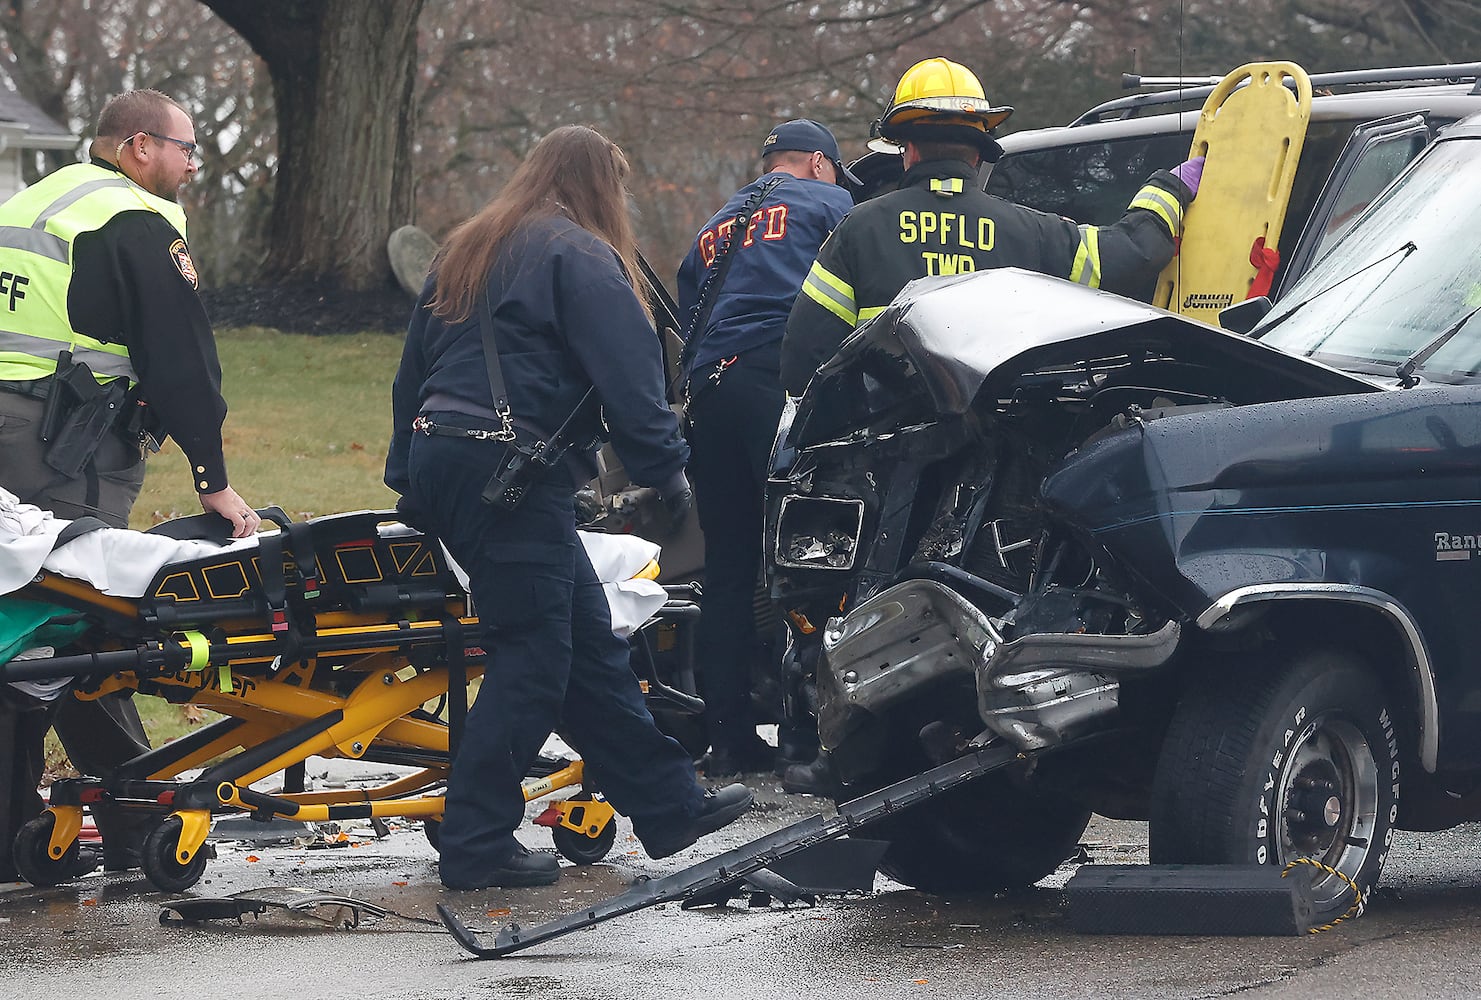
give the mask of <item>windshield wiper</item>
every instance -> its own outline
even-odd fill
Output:
[[[1417,245],[1412,241],[1408,241],[1388,254],[1328,285],[1297,303],[1288,311],[1280,315],[1263,328],[1253,332],[1261,337],[1300,311],[1312,302],[1357,277],[1398,255],[1403,255],[1394,266],[1394,270],[1408,255],[1417,250]],[[1369,289],[1370,294],[1383,282],[1379,282]],[[1361,304],[1361,298],[1357,304]]]
[[[1415,353],[1397,368],[1396,372],[1401,388],[1411,388],[1419,384],[1420,380],[1414,373],[1419,366],[1427,361],[1466,326],[1481,310],[1481,306],[1472,309]]]

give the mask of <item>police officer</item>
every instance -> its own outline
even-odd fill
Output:
[[[667,857],[742,815],[752,798],[741,783],[705,792],[684,749],[656,728],[631,669],[627,644],[613,635],[603,592],[576,533],[573,492],[595,474],[594,447],[573,447],[559,468],[530,484],[516,507],[485,503],[481,496],[514,445],[546,438],[569,418],[592,387],[602,408],[576,415],[571,441],[593,443],[603,423],[634,482],[657,488],[672,519],[684,517],[693,498],[683,469],[689,453],[665,399],[659,345],[646,305],[631,288],[637,255],[627,206],[627,160],[616,146],[589,127],[565,126],[541,139],[495,199],[451,234],[416,305],[393,391],[393,435],[385,474],[409,522],[436,533],[471,577],[471,593],[484,628],[485,672],[451,771],[440,839],[442,883],[455,889],[551,884],[559,874],[555,857],[526,851],[513,835],[525,812],[520,782],[555,726],[584,759],[588,780],[627,816],[650,857]],[[482,322],[496,346],[507,407],[498,407],[483,347]]]
[[[158,440],[173,436],[189,460],[202,508],[225,516],[238,538],[255,532],[259,518],[228,483],[220,437],[226,406],[220,392],[221,374],[212,332],[197,291],[198,277],[186,243],[186,218],[175,196],[196,171],[194,129],[189,115],[173,100],[158,91],[144,90],[113,97],[101,111],[89,163],[66,166],[0,204],[0,389],[0,487],[63,518],[96,517],[112,527],[125,527],[145,474],[141,428]],[[10,875],[10,846],[19,823],[40,812],[41,704],[13,689],[0,696],[0,742],[7,755],[0,772],[0,828],[0,881]],[[124,694],[89,702],[64,696],[54,704],[56,729],[73,763],[84,773],[101,776],[149,747],[136,711]],[[67,438],[68,449],[50,449],[39,434],[48,399],[69,373],[86,395],[92,382],[120,416],[96,439]],[[135,865],[138,831],[101,807],[94,809],[105,839],[105,864],[113,869]]]
[[[701,230],[678,272],[680,316],[695,317],[701,281],[711,280],[704,328],[690,331],[688,399],[690,463],[705,540],[705,586],[697,647],[712,752],[705,772],[710,776],[768,770],[773,764],[773,749],[757,736],[750,698],[750,666],[756,643],[753,602],[761,556],[763,501],[770,451],[785,398],[779,375],[780,344],[790,310],[823,241],[854,204],[845,186],[858,182],[842,163],[836,139],[826,127],[808,119],[779,123],[761,143],[762,175],[737,191]],[[712,276],[727,245],[730,259],[718,284]],[[736,216],[749,206],[748,218],[737,227]]]
[[[871,149],[901,153],[905,170],[898,189],[855,207],[823,246],[789,315],[781,353],[781,380],[788,392],[801,395],[816,370],[855,328],[881,312],[909,281],[926,276],[959,274],[997,267],[1014,266],[1060,276],[1087,286],[1127,294],[1146,286],[1172,258],[1185,210],[1197,192],[1203,158],[1154,174],[1135,196],[1121,220],[1109,227],[1079,226],[1066,219],[1022,207],[984,193],[977,178],[981,162],[996,160],[1001,151],[991,132],[1008,118],[1013,108],[991,106],[976,76],[964,66],[941,57],[916,63],[903,74],[890,105],[874,125]],[[836,789],[826,754],[808,764],[789,767],[782,778],[785,790],[826,795]]]
[[[975,75],[964,66],[940,57],[919,62],[903,74],[891,104],[875,125],[873,147],[902,153],[905,172],[898,189],[857,207],[823,246],[788,320],[781,361],[783,386],[800,395],[818,366],[827,360],[853,328],[879,314],[908,282],[916,278],[1014,266],[1068,278],[1083,285],[1126,294],[1146,286],[1172,258],[1186,208],[1196,193],[1203,158],[1154,174],[1134,197],[1123,218],[1110,227],[1078,226],[1068,220],[1018,206],[982,192],[977,176],[981,161],[995,161],[1001,150],[991,133],[1014,109],[990,106]]]

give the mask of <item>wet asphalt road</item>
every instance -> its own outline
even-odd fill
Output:
[[[817,798],[783,795],[773,782],[760,782],[758,808],[733,827],[665,863],[647,860],[623,826],[608,862],[585,869],[566,867],[555,887],[456,893],[440,889],[432,849],[414,826],[378,838],[353,830],[343,848],[223,844],[193,894],[217,897],[266,886],[307,886],[361,898],[400,913],[341,930],[275,909],[260,918],[185,926],[160,926],[161,895],[138,874],[95,874],[60,888],[0,887],[0,997],[181,998],[225,997],[550,998],[750,997],[767,998],[938,997],[1204,997],[1475,996],[1481,971],[1481,827],[1399,838],[1382,889],[1367,915],[1324,934],[1297,938],[1152,938],[1080,936],[1070,932],[1059,888],[1074,870],[1070,864],[1028,894],[1004,899],[934,898],[879,880],[871,896],[823,900],[817,907],[725,908],[682,912],[676,904],[634,913],[501,960],[473,961],[434,921],[436,903],[445,901],[477,929],[489,931],[513,921],[529,926],[616,894],[638,873],[665,874],[825,808]],[[1093,863],[1145,862],[1145,826],[1096,819],[1083,839]],[[530,846],[549,846],[544,830],[526,827],[520,834]]]

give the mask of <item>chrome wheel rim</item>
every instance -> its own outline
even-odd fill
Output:
[[[1353,722],[1335,715],[1319,716],[1295,735],[1285,759],[1273,805],[1275,861],[1282,866],[1303,858],[1337,870],[1354,880],[1372,852],[1383,849],[1375,840],[1379,805],[1379,769],[1368,741]],[[1352,891],[1346,881],[1331,873],[1312,868],[1314,902],[1320,907]]]

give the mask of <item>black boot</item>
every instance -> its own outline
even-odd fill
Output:
[[[819,751],[815,730],[810,733],[797,733],[784,730],[779,732],[778,746],[776,751],[775,770],[778,776],[784,775],[788,768],[798,765],[810,764],[815,758]]]
[[[641,838],[646,853],[655,860],[670,856],[689,847],[702,837],[717,831],[735,821],[749,809],[753,800],[752,792],[743,784],[733,783],[718,789],[707,789],[698,814],[661,831],[647,834]]]
[[[104,851],[94,844],[80,844],[76,858],[68,874],[68,878],[77,878],[92,873],[100,864],[104,863]]]
[[[809,763],[790,766],[786,769],[781,782],[784,791],[795,794],[806,794],[824,797],[836,797],[841,790],[840,784],[835,774],[829,757],[826,752],[820,750],[816,757]]]
[[[461,890],[480,889],[494,887],[506,888],[554,885],[559,879],[559,862],[552,854],[532,852],[522,845],[517,845],[510,855],[483,872],[469,884],[443,877],[442,881],[447,888]]]

